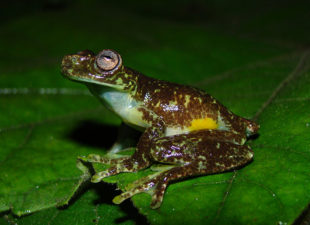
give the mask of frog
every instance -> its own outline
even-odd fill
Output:
[[[65,55],[62,60],[61,70],[64,77],[70,80],[85,84],[93,95],[106,107],[118,116],[122,121],[122,125],[141,132],[132,155],[124,155],[120,153],[127,147],[118,140],[105,155],[91,154],[87,156],[81,156],[80,159],[88,163],[97,163],[108,164],[108,168],[93,175],[91,179],[93,183],[101,182],[104,178],[116,175],[120,173],[132,173],[150,168],[155,172],[141,178],[128,185],[122,193],[113,199],[114,204],[119,204],[135,195],[142,193],[147,193],[151,195],[150,207],[155,210],[161,206],[168,185],[172,182],[182,181],[186,178],[221,173],[243,167],[253,161],[254,152],[246,143],[247,139],[258,133],[259,125],[255,122],[237,115],[228,109],[212,96],[204,91],[194,87],[178,84],[149,77],[129,67],[124,66],[121,55],[113,49],[105,49],[96,54],[88,49],[74,54]]]

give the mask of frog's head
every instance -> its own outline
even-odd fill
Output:
[[[132,81],[134,78],[134,74],[129,74],[126,72],[127,70],[122,64],[122,59],[120,55],[116,52],[112,50],[107,49],[103,50],[96,55],[92,51],[88,50],[81,51],[77,53],[64,56],[62,63],[62,74],[68,79],[80,82],[101,85],[110,87],[122,90],[127,90],[133,85]]]

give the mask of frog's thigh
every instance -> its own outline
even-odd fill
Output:
[[[198,139],[192,138],[191,134],[183,134],[181,135],[172,136],[160,138],[154,141],[151,150],[151,156],[155,161],[174,164],[193,163],[193,165],[198,165],[201,173],[212,173],[224,171],[244,164],[251,160],[253,156],[253,153],[249,146],[245,145],[237,145],[232,143],[215,141],[216,140]]]
[[[197,143],[189,142],[185,138],[181,138],[180,134],[175,136],[171,136],[159,138],[152,141],[150,152],[151,158],[156,161],[159,162],[175,164],[190,162],[194,161],[195,155],[195,150],[197,146]]]
[[[224,142],[210,141],[212,142],[202,142],[198,144],[197,149],[197,156],[195,160],[197,167],[198,173],[202,174],[207,173],[216,173],[226,171],[231,169],[237,167],[241,166],[252,160],[253,156],[253,152],[248,145],[237,145],[232,143]]]

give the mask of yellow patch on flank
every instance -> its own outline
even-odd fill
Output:
[[[217,125],[216,121],[211,118],[207,118],[209,117],[202,119],[194,119],[192,122],[190,127],[189,128],[190,131],[196,130],[209,129],[214,129],[218,128],[218,123]]]

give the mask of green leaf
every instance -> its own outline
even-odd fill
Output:
[[[310,60],[309,51],[303,47],[308,45],[307,3],[297,5],[269,3],[267,11],[263,4],[218,1],[211,3],[170,2],[162,8],[163,2],[159,1],[150,8],[138,1],[134,3],[121,1],[121,8],[114,3],[104,4],[93,1],[93,6],[79,3],[72,7],[54,11],[36,12],[11,19],[2,20],[0,62],[0,210],[3,214],[2,222],[25,224],[77,224],[146,223],[136,218],[139,212],[152,224],[292,224],[310,202],[309,168],[310,150],[310,99]],[[239,170],[214,175],[191,178],[169,185],[161,209],[150,210],[150,195],[140,194],[133,197],[132,202],[138,211],[129,211],[130,201],[119,206],[111,204],[111,200],[116,194],[104,184],[87,186],[89,171],[83,167],[83,174],[76,166],[76,158],[92,153],[103,154],[113,143],[120,120],[104,108],[83,86],[64,79],[60,74],[60,62],[63,55],[85,49],[99,50],[105,48],[116,49],[121,53],[125,64],[149,76],[199,87],[214,96],[235,113],[248,118],[255,118],[261,126],[258,137],[249,141],[255,153],[253,162]],[[122,174],[105,179],[107,183],[116,183],[121,190],[128,184],[152,172],[148,169],[137,173]],[[193,14],[187,10],[190,6],[197,11]],[[287,13],[291,16],[288,22]]]
[[[13,217],[12,215],[7,215],[1,220],[14,224],[77,224],[91,225],[96,224],[111,224],[115,223],[120,224],[134,224],[134,221],[139,222],[145,222],[144,217],[128,215],[130,213],[137,215],[137,211],[133,208],[128,212],[117,206],[110,205],[108,201],[111,201],[111,196],[115,187],[100,184],[96,187],[92,186],[87,192],[83,192],[78,198],[71,202],[69,206],[57,209],[56,208],[52,208],[38,212],[29,216],[25,216],[20,218]]]

